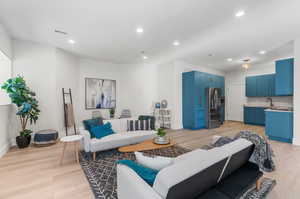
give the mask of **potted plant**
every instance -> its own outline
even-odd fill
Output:
[[[114,118],[115,113],[115,109],[113,108],[111,108],[109,112],[110,112],[110,118]]]
[[[157,142],[160,143],[164,144],[168,142],[166,135],[166,133],[165,129],[161,128],[160,127],[157,131]]]
[[[16,142],[19,148],[24,148],[29,146],[31,139],[31,135],[32,131],[26,128],[29,121],[31,125],[32,123],[36,123],[37,122],[40,111],[38,107],[38,102],[35,98],[35,93],[30,90],[27,86],[25,81],[23,77],[19,76],[12,78],[9,79],[1,85],[1,88],[6,91],[10,98],[12,103],[16,105],[17,107],[17,111],[16,115],[20,118],[21,128],[20,135],[16,137]]]

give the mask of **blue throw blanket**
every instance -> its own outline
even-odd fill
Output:
[[[254,151],[250,159],[250,161],[257,164],[261,170],[267,172],[271,172],[275,170],[275,165],[273,160],[272,157],[274,157],[274,153],[266,139],[265,139],[261,136],[255,133],[248,131],[241,131],[233,138],[225,137],[221,137],[211,146],[215,147],[219,147],[231,142],[237,139],[242,138],[246,139],[251,142],[255,145]]]

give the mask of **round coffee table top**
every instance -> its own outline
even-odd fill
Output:
[[[169,144],[163,144],[165,145],[159,144],[154,144],[152,138],[151,140],[147,140],[137,144],[126,146],[118,148],[118,151],[121,152],[130,152],[143,151],[157,149],[164,148],[172,146],[176,144],[174,140],[171,139]]]
[[[79,141],[84,137],[81,135],[70,135],[72,136],[67,136],[63,137],[60,139],[62,143],[63,142],[72,142]]]

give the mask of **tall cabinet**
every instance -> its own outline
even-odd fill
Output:
[[[191,130],[201,129],[206,127],[206,123],[207,117],[205,89],[209,87],[217,88],[221,88],[223,97],[225,94],[225,90],[224,86],[225,84],[224,77],[222,76],[205,73],[197,71],[187,72],[183,73],[182,78],[182,91],[183,125],[184,129],[193,129]],[[224,110],[222,110],[222,119],[224,122]]]

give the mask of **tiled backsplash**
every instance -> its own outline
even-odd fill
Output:
[[[272,97],[274,106],[292,107],[293,107],[293,97],[291,96],[281,96],[279,97]],[[253,106],[269,106],[270,104],[269,100],[267,100],[267,97],[248,97],[246,101],[246,105]]]

